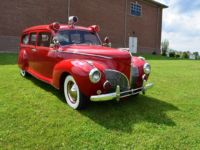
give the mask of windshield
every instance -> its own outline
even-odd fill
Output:
[[[101,43],[96,33],[91,32],[87,31],[77,30],[62,30],[64,31],[59,31],[55,37],[53,38],[56,38],[59,42],[61,46],[63,46],[73,44],[82,44],[97,45],[101,45]]]

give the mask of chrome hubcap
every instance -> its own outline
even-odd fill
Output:
[[[69,98],[72,103],[76,103],[77,99],[77,91],[78,93],[77,89],[78,91],[77,86],[73,81],[69,81],[67,85],[67,93]]]

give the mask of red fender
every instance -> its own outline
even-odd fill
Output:
[[[54,67],[53,76],[52,85],[58,89],[60,89],[62,85],[60,83],[62,75],[65,74],[72,75],[76,82],[81,92],[87,96],[92,96],[90,95],[96,94],[97,90],[103,90],[103,86],[102,86],[105,81],[105,78],[102,71],[102,78],[99,83],[95,84],[90,81],[89,77],[89,73],[92,69],[96,67],[96,66],[91,64],[87,61],[74,59],[69,59],[71,60],[64,60],[60,62]],[[101,71],[99,68],[98,69]]]
[[[18,65],[21,69],[26,70],[28,67],[28,56],[26,50],[21,50],[19,54],[18,61]]]

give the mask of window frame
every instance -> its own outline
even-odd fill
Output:
[[[21,42],[19,42],[23,45],[29,45],[29,41],[30,39],[29,38],[30,34],[28,33],[23,33],[21,37]],[[27,37],[28,35],[28,43],[25,44],[23,41],[26,35]]]
[[[140,5],[137,1],[135,2],[131,2],[130,5],[130,15],[133,16],[138,17],[142,17],[143,15],[143,11],[141,3]],[[140,6],[141,10],[140,15],[136,15],[132,14],[132,4],[134,6],[135,5]]]
[[[37,34],[37,41],[36,46],[39,47],[50,48],[50,46],[52,42],[52,40],[53,34],[49,31],[43,30],[45,31],[39,31]],[[40,34],[42,34],[43,33],[48,33],[50,35],[49,40],[49,46],[43,46],[39,45],[39,38]]]
[[[36,32],[30,32],[29,35],[29,41],[28,45],[35,46],[37,45],[38,33]],[[30,43],[31,41],[31,35],[34,34],[36,35],[36,40],[34,45]]]

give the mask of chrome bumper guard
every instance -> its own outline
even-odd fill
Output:
[[[145,85],[143,87],[135,89],[127,90],[129,91],[120,92],[120,88],[119,84],[116,88],[116,91],[113,93],[98,95],[92,96],[91,95],[90,100],[95,102],[100,101],[107,101],[115,99],[118,101],[121,99],[119,98],[124,98],[129,96],[136,95],[140,93],[146,94],[144,93],[153,86],[153,83],[145,83]]]

